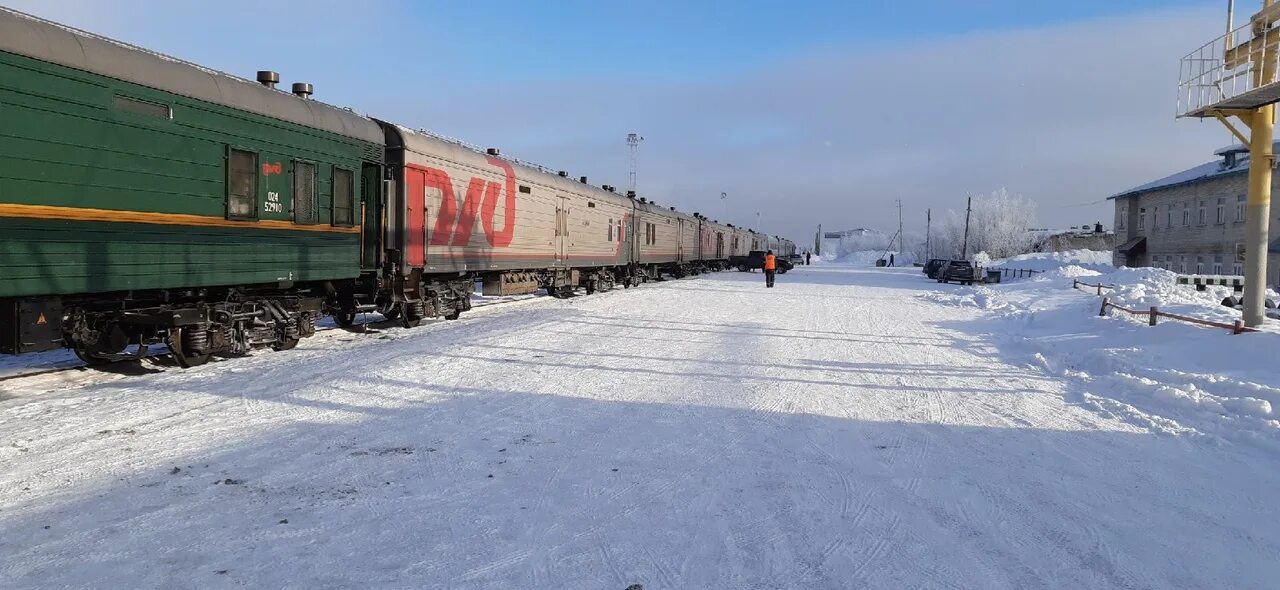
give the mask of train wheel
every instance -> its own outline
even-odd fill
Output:
[[[449,320],[455,320],[459,319],[461,311],[455,310],[450,313],[443,315],[444,319]]]
[[[178,365],[183,368],[190,368],[202,365],[208,362],[213,354],[208,352],[204,353],[195,353],[184,349],[184,334],[188,328],[175,328],[170,331],[170,335],[167,343]],[[296,339],[294,343],[296,346]]]
[[[282,351],[290,350],[296,347],[300,341],[300,339],[294,338],[278,342],[272,345],[273,350]]]
[[[357,312],[354,310],[341,310],[333,315],[334,321],[339,327],[346,328],[350,328],[354,325]]]
[[[399,306],[393,305],[388,308],[380,312],[386,320],[395,320],[401,316],[401,310]]]
[[[109,364],[113,361],[99,357],[90,352],[80,347],[74,347],[73,351],[77,357],[87,365],[92,366],[101,366]]]

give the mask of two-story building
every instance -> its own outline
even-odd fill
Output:
[[[1189,274],[1243,275],[1247,179],[1250,159],[1247,147],[1236,145],[1216,151],[1218,159],[1108,197],[1115,202],[1115,222],[1116,245],[1113,262],[1117,266],[1151,266]],[[1268,284],[1280,284],[1280,245],[1276,241],[1280,233],[1280,220],[1272,219],[1269,239]],[[1280,175],[1273,175],[1273,194],[1280,193]],[[1273,207],[1272,215],[1280,212]],[[1280,141],[1274,147],[1280,151]]]

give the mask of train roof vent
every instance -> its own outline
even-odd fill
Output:
[[[558,175],[563,178],[567,178],[568,172],[567,174],[567,171],[560,170],[562,171],[558,171]]]
[[[581,183],[586,184],[588,181],[588,177],[586,176],[582,176],[579,178],[580,182]]]
[[[487,148],[485,153],[492,156],[496,156],[500,155],[500,150],[497,148]]]
[[[673,205],[672,207],[671,205],[670,210],[675,211],[676,209]]]
[[[626,194],[627,197],[631,198],[635,198],[636,196],[636,191],[632,190],[628,190]]]
[[[314,88],[312,84],[303,82],[296,82],[292,84],[292,93],[297,96],[306,99],[310,97],[314,92]]]
[[[279,73],[273,71],[263,70],[256,73],[256,81],[265,87],[274,89],[281,79]]]

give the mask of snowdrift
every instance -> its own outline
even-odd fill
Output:
[[[1226,322],[1240,318],[1240,311],[1219,304],[1232,290],[1224,287],[1198,291],[1193,287],[1175,285],[1173,272],[1151,268],[1111,268],[1109,252],[1077,251],[1023,255],[993,262],[992,267],[1023,268],[1045,271],[1030,278],[968,289],[954,288],[922,295],[941,304],[981,309],[995,318],[986,322],[988,334],[1003,352],[1078,385],[1072,401],[1155,432],[1173,435],[1248,441],[1280,451],[1280,372],[1273,369],[1272,351],[1280,346],[1280,330],[1270,325],[1261,333],[1241,335],[1169,320],[1150,328],[1144,319],[1116,313],[1113,317],[1098,317],[1099,298],[1093,293],[1072,289],[1072,279],[1113,287],[1105,291],[1110,300],[1126,307],[1143,309],[1155,306],[1166,311]]]

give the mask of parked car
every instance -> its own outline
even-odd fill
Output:
[[[940,271],[948,261],[947,259],[934,258],[927,261],[923,266],[923,272],[928,278],[937,279]]]
[[[766,252],[757,250],[758,251],[751,251],[745,256],[730,256],[729,261],[730,265],[735,267],[742,272],[746,272],[759,269],[763,269]],[[780,274],[784,274],[795,266],[795,265],[784,257],[775,255],[775,259],[776,271]]]
[[[950,260],[942,268],[936,280],[943,283],[956,282],[965,285],[971,285],[976,281],[981,281],[979,269],[975,267],[972,263],[966,260]]]

